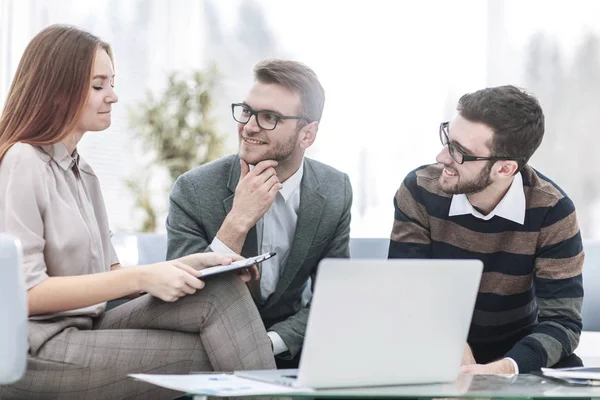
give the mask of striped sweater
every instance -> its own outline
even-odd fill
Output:
[[[554,365],[561,359],[571,354],[578,345],[582,325],[581,310],[583,296],[582,267],[584,256],[581,239],[573,203],[556,184],[529,166],[522,170],[526,207],[525,221],[523,225],[495,216],[486,221],[470,215],[448,216],[452,197],[441,190],[439,183],[442,166],[430,165],[413,170],[405,179],[394,197],[395,218],[390,241],[389,258],[423,258],[480,259],[485,265],[473,315],[468,341],[478,363],[487,363],[505,357],[514,358],[521,374]]]

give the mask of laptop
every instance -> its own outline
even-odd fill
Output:
[[[452,382],[458,376],[483,268],[480,260],[433,260],[399,259],[385,260],[325,259],[320,262],[299,366],[298,370],[235,371],[236,376],[289,386],[320,389]]]

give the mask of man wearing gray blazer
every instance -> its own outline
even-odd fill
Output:
[[[176,181],[170,199],[170,207],[167,221],[168,243],[167,259],[171,259],[200,251],[234,252],[247,257],[274,251],[276,256],[260,264],[261,280],[249,282],[249,287],[267,329],[279,366],[294,366],[285,360],[297,361],[302,346],[309,310],[311,290],[308,282],[314,283],[318,262],[324,258],[349,258],[349,238],[352,189],[347,175],[317,161],[304,157],[305,150],[315,142],[325,98],[324,91],[314,72],[302,63],[280,60],[265,60],[254,67],[254,83],[244,102],[232,104],[232,116],[238,123],[239,153],[196,168],[184,174]]]

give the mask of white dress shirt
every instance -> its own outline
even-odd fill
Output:
[[[465,194],[453,195],[449,212],[449,216],[454,216],[458,215],[471,214],[479,219],[488,220],[497,215],[498,216],[512,221],[524,225],[526,206],[525,194],[523,188],[523,182],[521,173],[518,173],[514,178],[512,183],[509,189],[505,195],[495,208],[488,215],[483,215],[472,206]]]
[[[454,195],[452,199],[449,214],[451,216],[470,214],[479,219],[488,220],[497,215],[498,216],[522,225],[524,224],[526,208],[526,203],[525,194],[523,188],[523,180],[520,172],[515,176],[509,189],[505,195],[495,208],[488,215],[483,215],[472,206],[465,194]],[[511,358],[505,357],[513,363],[515,374],[519,374],[519,369],[517,363]]]
[[[280,277],[280,267],[286,263],[295,233],[300,201],[300,186],[303,175],[303,161],[299,169],[284,182],[274,201],[266,213],[256,224],[258,253],[276,252],[276,255],[260,264],[261,279],[260,284],[261,298],[264,303],[275,291]],[[268,334],[273,344],[274,353],[279,354],[288,350],[286,344],[276,332],[270,330]],[[215,236],[211,244],[211,249],[216,252],[234,253]]]

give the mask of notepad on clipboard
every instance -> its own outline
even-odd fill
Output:
[[[231,271],[250,267],[254,265],[262,262],[276,255],[277,254],[273,252],[271,252],[233,262],[231,264],[222,266],[216,266],[203,269],[199,278],[202,279],[206,277],[222,273]]]

